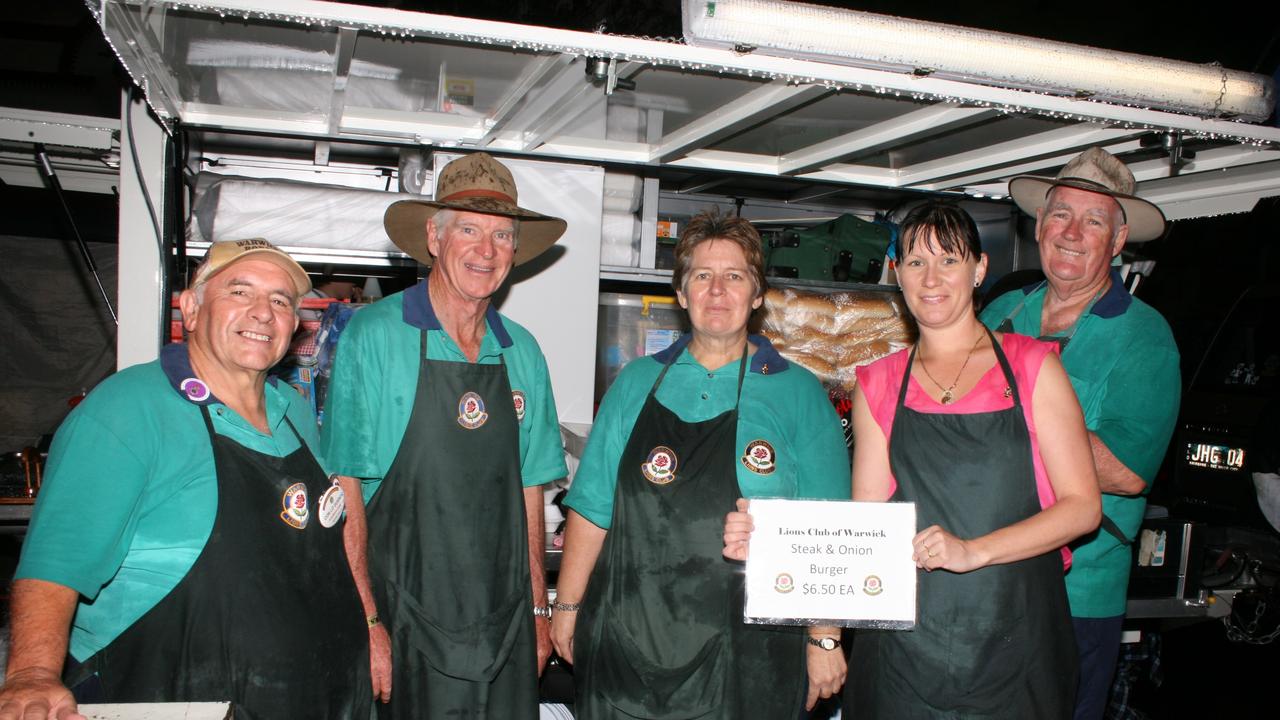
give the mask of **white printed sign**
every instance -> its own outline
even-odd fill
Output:
[[[746,570],[745,623],[825,625],[909,630],[915,624],[917,579],[911,542],[916,533],[916,516],[914,503],[888,503],[755,499],[749,505],[754,524]]]

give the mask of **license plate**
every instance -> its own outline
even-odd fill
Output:
[[[1243,448],[1234,448],[1226,446],[1203,443],[1188,443],[1186,449],[1186,461],[1189,466],[1214,470],[1239,471],[1244,469],[1245,452]]]

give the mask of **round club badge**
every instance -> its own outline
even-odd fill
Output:
[[[332,484],[322,495],[317,504],[317,513],[322,527],[329,528],[334,526],[345,512],[345,493],[340,486],[336,476],[331,476]]]
[[[525,394],[521,391],[517,390],[513,390],[512,395],[517,421],[522,422],[525,415],[526,401]]]
[[[458,405],[458,422],[464,429],[473,430],[484,425],[488,417],[483,399],[476,392],[466,392],[460,399]]]
[[[645,478],[656,485],[666,485],[674,480],[678,461],[675,452],[666,446],[657,446],[649,454],[646,462],[642,464],[641,469]]]
[[[307,502],[307,489],[305,483],[294,483],[286,489],[282,496],[282,502],[283,510],[280,515],[282,520],[296,529],[304,529],[309,521],[310,513]]]
[[[757,474],[766,475],[773,473],[776,468],[776,459],[775,452],[770,443],[762,439],[758,439],[749,443],[740,460],[747,469]]]
[[[210,397],[210,391],[208,387],[204,382],[197,378],[192,377],[183,380],[180,384],[179,388],[184,393],[188,400],[195,402],[202,402]]]
[[[789,574],[784,572],[779,574],[775,580],[775,591],[782,594],[791,593],[794,589],[794,578]]]
[[[868,595],[874,596],[880,594],[883,590],[882,581],[877,575],[869,575],[864,580],[863,592]]]

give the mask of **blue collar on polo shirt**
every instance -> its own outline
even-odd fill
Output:
[[[751,358],[749,371],[755,373],[762,374],[779,373],[788,369],[790,363],[781,356],[768,339],[759,335],[748,335],[748,340],[756,346],[756,352]],[[682,336],[667,348],[653,355],[654,359],[660,363],[665,364],[685,350],[694,335],[690,333]]]
[[[423,330],[444,330],[433,308],[427,288],[429,281],[429,276],[405,292],[402,314],[402,318],[405,323]],[[505,328],[502,318],[491,301],[486,310],[486,321],[502,348],[512,347],[513,341]]]
[[[1117,269],[1113,267],[1110,271],[1111,284],[1106,292],[1090,307],[1090,314],[1106,319],[1117,317],[1123,314],[1132,303],[1133,297],[1128,291]],[[1021,288],[1024,295],[1029,295],[1043,287],[1047,287],[1047,281],[1040,281]]]
[[[196,375],[190,363],[189,348],[186,343],[171,343],[162,347],[159,358],[162,370],[173,390],[186,399],[196,405],[204,405],[223,404]],[[267,381],[274,387],[280,381],[278,377],[269,374]],[[199,387],[189,390],[183,385],[192,381],[199,383]]]

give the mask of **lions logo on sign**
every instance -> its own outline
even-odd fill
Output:
[[[674,480],[678,462],[675,452],[666,446],[657,446],[649,453],[647,461],[641,467],[644,477],[651,482],[658,485],[668,484]]]
[[[488,416],[483,399],[476,392],[467,392],[460,399],[458,406],[458,422],[464,429],[473,430],[479,428],[487,421]]]
[[[513,390],[512,395],[517,421],[522,422],[525,414],[526,402],[525,394],[521,391],[517,390]]]
[[[868,595],[873,596],[881,594],[883,588],[881,579],[875,575],[869,575],[864,580],[863,592]]]
[[[779,574],[775,580],[775,591],[782,594],[791,593],[794,589],[794,578],[789,574],[784,572]]]
[[[749,470],[757,474],[766,475],[771,474],[776,468],[775,452],[770,443],[762,439],[757,439],[748,444],[741,458],[741,462]]]
[[[280,515],[282,520],[292,527],[301,530],[305,528],[309,520],[310,514],[307,502],[307,489],[305,483],[294,483],[286,489],[282,496],[282,502],[283,510]]]

